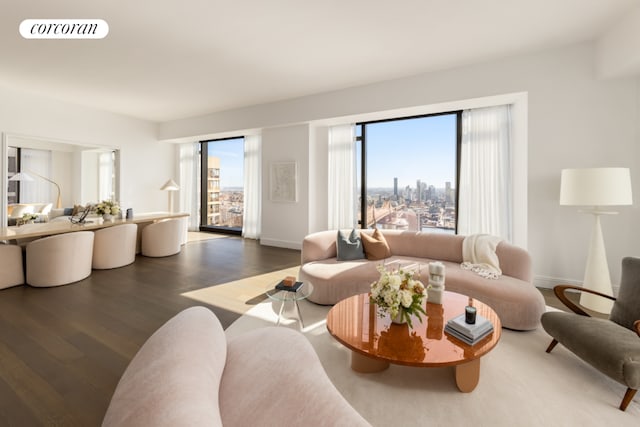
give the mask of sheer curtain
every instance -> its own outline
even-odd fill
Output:
[[[98,184],[99,200],[112,200],[114,197],[113,185],[114,165],[113,152],[105,152],[99,153],[98,158],[99,169],[98,172]]]
[[[183,143],[178,146],[180,182],[179,183],[180,187],[179,196],[179,211],[189,213],[188,226],[189,231],[199,231],[200,199],[199,195],[200,193],[200,153],[200,146],[199,142]]]
[[[20,181],[20,202],[25,203],[46,203],[51,202],[55,204],[57,193],[53,184],[37,176],[38,175],[51,179],[52,161],[52,152],[48,150],[42,150],[21,148],[21,171],[31,175],[34,181]]]
[[[329,229],[351,228],[356,226],[356,158],[354,137],[356,129],[352,124],[329,127],[328,168],[329,181],[328,186],[328,225]]]
[[[511,117],[509,105],[466,110],[462,113],[462,136],[458,220],[458,234],[465,235],[483,233],[498,236],[508,241],[512,239],[512,199],[510,147],[511,133]]]
[[[261,199],[262,195],[261,186],[261,175],[262,171],[261,164],[261,135],[251,135],[244,138],[244,198],[243,227],[242,236],[246,238],[259,239],[261,232]]]

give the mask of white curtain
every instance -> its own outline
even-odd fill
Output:
[[[98,156],[98,186],[99,200],[111,200],[115,197],[113,189],[114,165],[114,155],[112,151],[107,152],[101,152]]]
[[[328,165],[328,229],[353,228],[356,224],[356,176],[355,127],[349,124],[330,127],[329,132]]]
[[[242,236],[246,238],[259,239],[261,232],[261,210],[262,190],[261,183],[262,179],[261,156],[261,135],[251,135],[244,138],[244,198],[243,227]]]
[[[188,231],[198,231],[200,222],[199,218],[200,214],[200,142],[191,142],[178,145],[179,165],[179,184],[180,188],[179,195],[179,211],[189,213],[188,226]]]
[[[52,163],[52,152],[48,150],[42,150],[21,148],[21,172],[24,172],[32,177],[34,181],[20,181],[20,202],[25,203],[48,203],[50,202],[55,204],[57,195],[57,190],[53,184],[42,178],[40,176],[51,179]]]
[[[462,115],[462,136],[458,217],[458,234],[465,235],[480,233],[498,236],[508,241],[512,239],[512,199],[510,147],[511,133],[511,122],[510,105],[465,110]]]

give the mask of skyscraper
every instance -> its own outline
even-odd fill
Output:
[[[397,201],[398,197],[398,178],[396,177],[394,177],[394,193],[393,193]]]

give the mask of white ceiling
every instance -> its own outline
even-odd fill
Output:
[[[459,66],[596,39],[638,4],[637,0],[327,0],[319,1],[297,0],[0,0],[0,85],[42,94],[71,102],[153,121],[166,121],[302,96]],[[100,40],[25,40],[18,33],[19,22],[29,18],[92,18],[106,20],[111,28],[107,38]]]

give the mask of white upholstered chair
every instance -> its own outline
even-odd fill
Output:
[[[161,257],[173,255],[179,253],[181,249],[181,242],[183,238],[183,229],[184,223],[179,219],[169,219],[156,222],[148,225],[143,228],[141,234],[141,251],[142,255],[150,257]]]
[[[24,284],[24,275],[22,249],[19,245],[0,244],[0,289],[4,289],[10,287]]]
[[[137,233],[138,224],[122,224],[101,229],[94,232],[92,269],[109,269],[116,268],[128,265],[135,262]]]
[[[46,287],[63,285],[79,281],[91,275],[94,233],[90,231],[80,231],[51,236],[36,240],[26,245],[26,284],[37,287]]]

